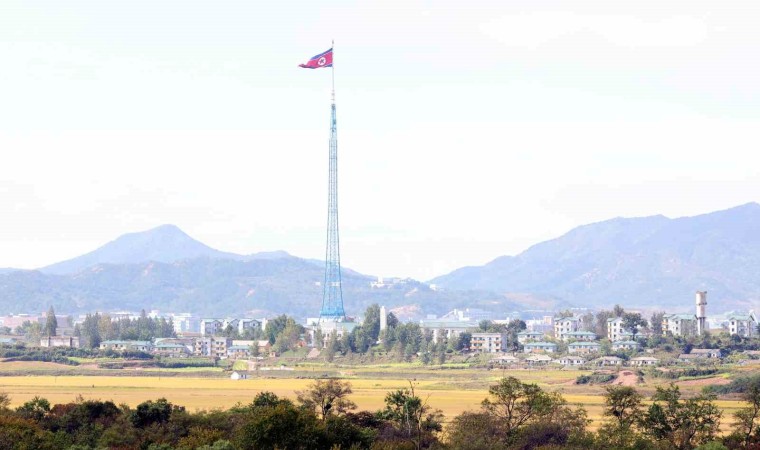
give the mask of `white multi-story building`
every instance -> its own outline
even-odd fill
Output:
[[[196,317],[189,313],[181,313],[172,315],[172,320],[175,333],[196,333],[200,331],[200,319]]]
[[[501,353],[506,351],[506,334],[500,333],[471,333],[470,350],[475,352],[488,353]]]
[[[663,322],[662,326],[663,334],[671,333],[674,336],[688,337],[697,335],[697,317],[693,314],[666,314],[663,318]]]
[[[757,327],[755,319],[752,315],[735,314],[728,317],[729,333],[732,335],[749,338],[757,335]]]
[[[477,329],[478,325],[474,322],[458,321],[426,320],[421,320],[419,324],[421,329],[424,331],[430,330],[433,335],[433,342],[437,343],[439,339],[450,339],[463,333]]]
[[[576,317],[565,317],[565,318],[554,319],[554,338],[564,340],[563,338],[564,334],[578,331],[579,319]]]
[[[620,317],[616,317],[607,319],[607,339],[612,342],[616,341],[621,340],[621,334],[625,331],[623,325],[623,319]]]
[[[200,319],[200,332],[202,336],[213,336],[220,333],[224,328],[224,321],[221,319],[208,318]]]
[[[240,318],[237,324],[237,327],[239,334],[243,335],[246,331],[260,329],[261,327],[261,323],[259,320],[248,318]]]

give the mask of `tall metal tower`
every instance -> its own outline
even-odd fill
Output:
[[[329,148],[328,214],[327,227],[327,239],[323,298],[320,316],[320,321],[332,321],[339,322],[345,319],[342,293],[341,276],[338,213],[338,168],[337,145],[337,129],[334,78],[334,66],[333,68],[333,84],[331,114],[331,122]]]

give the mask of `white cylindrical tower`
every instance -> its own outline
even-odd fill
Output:
[[[697,329],[697,334],[699,335],[703,334],[706,330],[706,317],[707,295],[707,291],[696,291],[696,307]]]
[[[387,315],[386,311],[385,306],[381,306],[380,311],[380,331],[386,330],[387,326]]]

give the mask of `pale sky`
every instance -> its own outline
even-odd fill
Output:
[[[465,265],[481,264],[561,234],[578,225],[619,216],[665,215],[673,217],[703,213],[760,200],[760,26],[760,3],[746,0],[696,1],[447,1],[148,1],[4,0],[0,1],[0,183],[0,267],[35,268],[85,253],[120,235],[171,222],[211,247],[239,253],[284,250],[301,257],[322,258],[325,244],[330,69],[306,70],[296,66],[328,48],[334,38],[339,138],[342,265],[368,274],[428,279]]]

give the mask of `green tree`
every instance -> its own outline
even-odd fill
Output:
[[[45,335],[49,337],[50,336],[55,336],[56,334],[58,325],[53,306],[50,306],[46,316],[45,331]]]
[[[605,396],[604,416],[609,420],[601,426],[598,433],[601,440],[613,448],[636,448],[636,442],[643,440],[634,428],[640,419],[643,397],[633,387],[621,386],[607,386]]]
[[[331,414],[343,415],[351,410],[356,409],[356,404],[347,398],[352,393],[351,384],[346,381],[342,381],[334,379],[318,380],[310,384],[307,390],[296,392],[298,401],[307,408],[315,410],[319,414],[323,421]]]
[[[373,344],[378,341],[380,330],[380,306],[377,304],[372,304],[365,310],[364,321],[361,328],[363,329],[369,341]]]
[[[275,344],[276,339],[278,335],[282,332],[287,324],[288,318],[287,316],[283,314],[272,319],[268,321],[264,330],[264,334],[271,344]]]
[[[665,314],[664,312],[653,312],[650,319],[650,328],[654,336],[663,336],[663,329],[662,325]]]
[[[38,396],[36,396],[19,407],[16,410],[17,415],[23,418],[39,422],[49,414],[51,408],[48,400]]]
[[[657,441],[667,442],[672,448],[683,450],[690,449],[713,440],[719,431],[721,412],[714,403],[715,395],[705,394],[682,401],[679,388],[672,384],[668,388],[658,387],[652,398],[653,403],[644,414],[640,425],[645,434]]]
[[[647,326],[647,321],[642,317],[640,313],[624,313],[622,317],[622,324],[623,328],[628,330],[632,333],[634,341],[639,329],[639,327],[643,327]]]
[[[606,338],[608,334],[607,324],[608,319],[615,317],[612,311],[604,310],[596,313],[596,320],[595,331],[597,335],[603,338]]]
[[[173,409],[173,405],[164,398],[161,398],[156,401],[149,400],[138,405],[131,415],[130,420],[136,428],[143,428],[156,423],[165,423],[170,419]]]
[[[506,328],[507,340],[506,344],[508,349],[515,351],[519,348],[518,333],[527,329],[527,326],[525,322],[519,319],[517,319],[509,322]]]
[[[512,436],[517,429],[524,425],[548,416],[557,411],[558,408],[564,405],[562,397],[557,393],[547,393],[535,384],[526,384],[511,376],[502,379],[495,385],[489,387],[489,397],[482,401],[482,408],[489,414],[498,418],[504,428],[505,436]]]
[[[735,422],[734,427],[734,434],[746,449],[755,444],[760,443],[760,427],[757,422],[760,422],[760,379],[754,379],[741,395],[742,399],[748,403],[748,407],[740,409],[734,413]]]
[[[414,384],[410,381],[410,389],[401,389],[388,393],[385,398],[386,408],[380,414],[384,419],[393,423],[402,438],[413,445],[415,449],[425,448],[436,441],[435,433],[442,431],[442,414],[440,410],[433,410],[426,401],[416,395]]]

